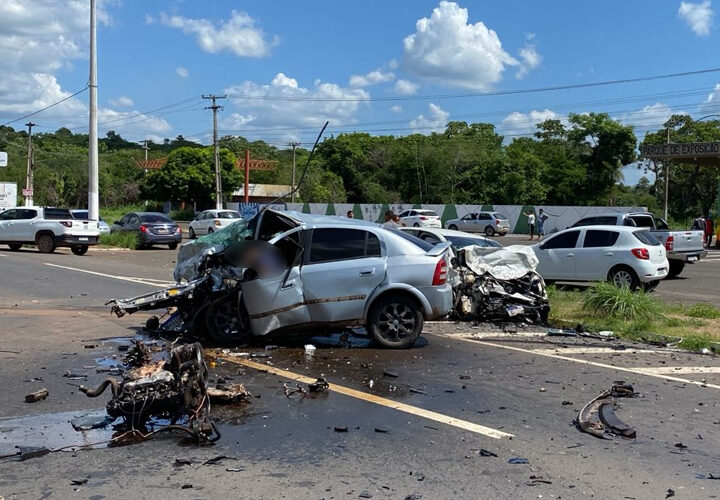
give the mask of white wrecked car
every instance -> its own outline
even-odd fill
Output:
[[[433,245],[395,230],[390,230],[373,223],[350,219],[271,210],[264,210],[251,219],[240,221],[220,231],[182,245],[174,275],[178,286],[130,299],[110,301],[116,314],[174,306],[178,309],[165,323],[149,325],[158,329],[206,334],[222,343],[242,343],[251,337],[292,330],[314,330],[326,326],[365,326],[369,335],[381,345],[394,348],[411,347],[422,331],[424,320],[445,317],[452,309],[452,289],[447,280],[449,264],[448,243]]]

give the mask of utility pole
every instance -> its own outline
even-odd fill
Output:
[[[211,106],[206,107],[206,109],[212,109],[213,113],[213,139],[214,153],[215,175],[215,185],[216,209],[223,209],[222,198],[222,189],[220,168],[217,129],[217,109],[223,109],[223,107],[216,104],[216,99],[225,99],[227,95],[218,96],[211,94],[209,95],[202,95],[202,99],[209,99],[213,102]]]
[[[34,162],[32,146],[32,127],[37,125],[29,121],[26,125],[28,128],[28,146],[27,161],[26,184],[26,189],[29,194],[25,196],[25,206],[33,206],[33,195],[34,183],[33,176]]]
[[[149,149],[148,144],[149,140],[145,139],[147,140],[139,141],[139,142],[143,144],[143,145],[145,160],[146,162],[148,159],[148,151]]]
[[[88,218],[91,220],[99,220],[99,185],[98,162],[98,133],[97,110],[97,46],[96,23],[96,0],[90,0],[90,64],[89,87],[89,166],[88,189]]]
[[[665,175],[664,212],[664,220],[668,220],[668,211],[669,189],[669,178],[670,174],[669,167],[670,169],[669,160],[665,159]],[[668,125],[666,128],[666,144],[670,144],[670,128]]]
[[[294,203],[295,201],[295,194],[296,172],[296,147],[301,144],[298,142],[292,142],[289,144],[292,148],[292,178],[291,182],[292,186],[291,193],[291,202]]]

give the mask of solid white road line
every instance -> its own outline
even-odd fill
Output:
[[[330,383],[329,390],[351,397],[431,420],[465,430],[497,439],[514,437],[513,435],[502,431],[413,406],[336,384]],[[308,384],[315,383],[315,379],[271,366],[244,359],[231,357],[215,352],[215,356],[228,362],[241,365],[263,371],[295,381]]]
[[[47,266],[89,274],[113,279],[146,285],[155,287],[164,286],[171,286],[175,284],[174,282],[161,281],[159,280],[120,276],[112,275],[88,270],[48,263],[43,264]]]
[[[468,338],[458,337],[450,337],[454,339],[474,343],[480,345],[519,352],[532,355],[540,356],[582,364],[612,370],[625,372],[648,376],[668,381],[673,381],[715,389],[720,389],[720,385],[705,383],[701,381],[694,380],[651,372],[643,368],[637,368],[617,366],[588,360],[574,358],[560,355],[544,350],[537,350],[527,349]],[[447,337],[443,335],[429,334],[441,337]]]
[[[638,349],[632,348],[620,349],[616,349],[605,347],[563,347],[559,346],[554,348],[542,348],[534,349],[533,352],[539,353],[562,354],[572,355],[579,354],[633,354],[640,353],[645,354],[649,353],[658,354],[675,352],[677,351],[673,351],[654,349]]]
[[[720,373],[720,366],[678,366],[674,367],[663,366],[659,367],[636,367],[636,369],[646,373],[667,374],[716,374]]]

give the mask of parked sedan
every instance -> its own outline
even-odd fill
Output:
[[[642,285],[646,288],[653,288],[668,274],[669,266],[665,249],[647,229],[627,226],[588,226],[565,229],[532,246],[539,261],[537,270],[546,281],[590,281],[607,280],[618,286],[627,286],[634,290]]]
[[[189,225],[189,237],[193,239],[200,235],[210,234],[231,224],[242,218],[238,212],[233,210],[213,210],[201,211]]]
[[[436,212],[432,210],[413,209],[402,212],[399,216],[400,222],[403,226],[412,227],[435,227],[439,228],[442,227],[440,218]]]
[[[454,250],[456,251],[469,246],[475,245],[483,247],[489,247],[502,248],[502,245],[494,240],[485,237],[464,232],[447,229],[433,228],[424,228],[404,227],[399,230],[415,236],[423,240],[434,244],[440,242],[450,242]]]
[[[132,231],[137,233],[139,237],[139,248],[146,248],[156,244],[167,244],[170,249],[174,250],[182,240],[182,230],[174,221],[162,213],[152,212],[134,212],[126,215],[114,223],[111,227],[111,232],[124,231]]]
[[[74,209],[70,211],[74,219],[81,220],[89,220],[88,210],[84,209]],[[98,224],[98,229],[100,234],[110,234],[110,228],[106,221],[99,217]]]
[[[459,230],[467,232],[481,232],[488,236],[492,236],[496,234],[503,236],[509,231],[509,221],[507,217],[497,212],[488,212],[482,211],[467,214],[461,218],[448,220],[445,224],[446,229]]]

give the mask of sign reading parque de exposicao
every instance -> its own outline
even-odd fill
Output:
[[[640,146],[640,152],[642,157],[649,158],[663,158],[667,159],[678,158],[713,157],[720,157],[720,142],[703,142],[699,143],[673,143],[652,145],[646,144]]]

